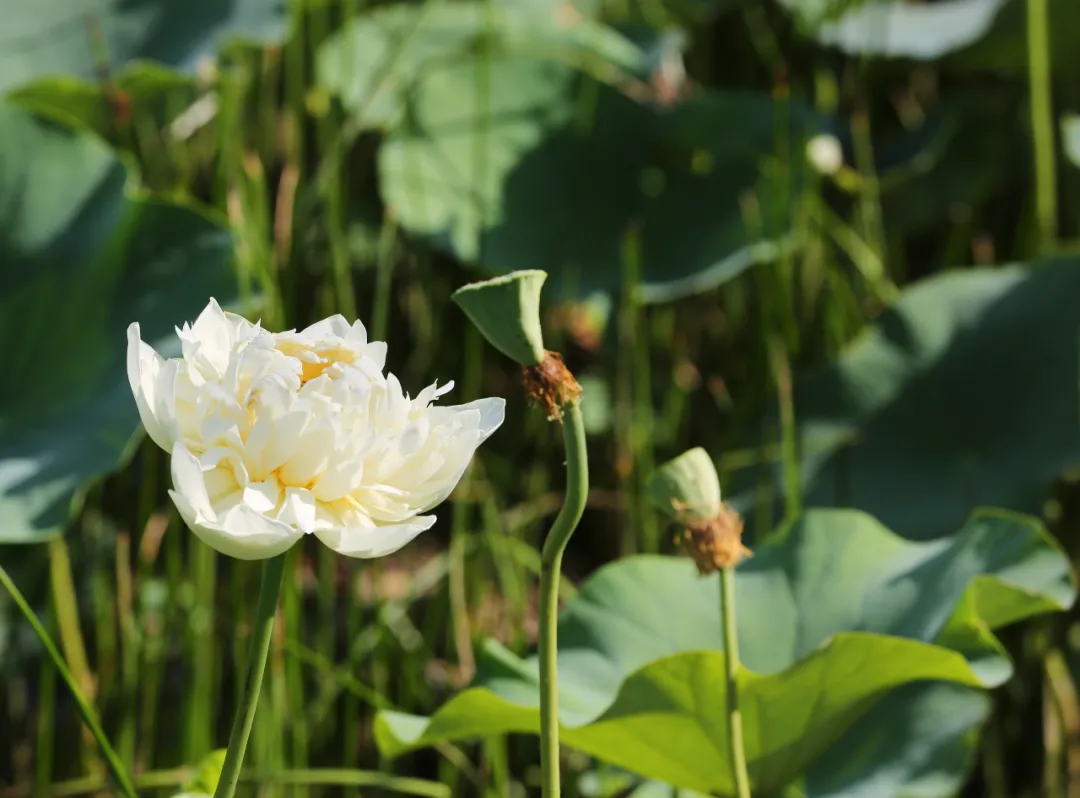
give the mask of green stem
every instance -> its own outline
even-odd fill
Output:
[[[69,689],[85,722],[97,744],[113,779],[123,795],[129,798],[136,798],[136,793],[129,776],[120,758],[109,742],[106,735],[99,722],[93,709],[83,696],[71,671],[49,635],[4,568],[0,565],[0,582],[10,595],[41,642],[59,674]]]
[[[732,769],[735,777],[736,794],[737,798],[751,798],[750,782],[746,763],[742,721],[739,701],[737,676],[739,668],[739,661],[735,601],[735,567],[729,567],[720,570],[721,594],[721,613],[723,622],[729,749]]]
[[[1039,248],[1042,253],[1054,245],[1057,235],[1057,193],[1055,163],[1055,144],[1051,89],[1050,44],[1047,0],[1027,0],[1027,37],[1030,95],[1030,110],[1035,149],[1036,217],[1039,235]]]
[[[540,727],[542,794],[545,798],[558,798],[560,794],[559,736],[558,717],[557,634],[558,594],[562,559],[566,546],[584,511],[588,492],[587,458],[584,427],[579,405],[573,402],[567,410],[563,422],[567,477],[567,485],[564,503],[544,544],[541,557],[539,624]]]
[[[255,716],[269,652],[286,555],[283,553],[265,562],[249,648],[245,688],[235,716],[224,763],[214,798],[231,798],[234,794]]]
[[[197,761],[211,746],[214,709],[216,701],[214,678],[216,664],[214,647],[201,644],[213,635],[215,607],[214,594],[216,588],[217,552],[208,546],[197,546],[192,553],[192,583],[195,600],[189,620],[188,632],[192,654],[190,691],[185,702],[187,712],[186,721],[185,758],[189,761]]]

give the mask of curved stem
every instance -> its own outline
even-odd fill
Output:
[[[225,760],[213,798],[232,798],[239,778],[244,755],[255,716],[270,645],[286,554],[283,553],[266,561],[263,570],[255,618],[250,642],[244,691],[234,719]]]
[[[562,559],[565,548],[583,513],[588,493],[588,474],[584,426],[579,405],[572,402],[564,416],[563,429],[566,454],[567,486],[563,505],[543,546],[541,557],[539,623],[540,728],[542,787],[543,798],[558,798],[560,791],[559,737],[558,716],[557,635],[558,595]]]
[[[737,798],[751,798],[750,784],[746,761],[737,679],[739,664],[734,584],[735,567],[722,568],[720,572],[721,591],[721,612],[723,623],[729,749],[731,765],[735,778],[736,794]]]
[[[122,794],[128,798],[136,798],[136,793],[129,776],[120,758],[109,742],[99,722],[93,709],[80,692],[75,679],[55,644],[4,568],[0,565],[0,582],[10,595],[39,639],[63,680],[69,689],[86,724],[94,738],[106,763],[110,774]]]

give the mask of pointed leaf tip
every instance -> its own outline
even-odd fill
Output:
[[[547,274],[539,269],[513,272],[490,280],[468,284],[454,293],[452,298],[491,344],[512,359],[527,367],[539,364],[545,357],[539,310],[540,293]]]

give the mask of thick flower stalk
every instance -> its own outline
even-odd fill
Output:
[[[538,620],[541,791],[543,798],[559,798],[561,791],[559,738],[557,644],[558,591],[563,553],[585,510],[588,491],[588,467],[584,425],[580,407],[581,389],[559,354],[545,350],[539,312],[541,288],[547,275],[540,270],[527,270],[468,285],[458,290],[453,297],[489,342],[521,365],[526,393],[543,409],[549,420],[561,422],[566,453],[567,484],[564,502],[541,550]]]
[[[154,441],[171,454],[172,499],[188,527],[217,551],[236,558],[265,560],[244,685],[214,798],[232,798],[256,712],[282,579],[285,552],[305,534],[313,534],[332,549],[350,557],[371,558],[390,554],[433,525],[435,518],[425,513],[450,496],[478,446],[504,421],[504,400],[489,398],[454,407],[432,404],[453,387],[432,385],[411,398],[392,374],[384,374],[386,344],[368,341],[364,326],[335,315],[300,332],[271,333],[237,315],[225,313],[213,299],[194,324],[178,330],[183,357],[165,360],[140,338],[139,324],[128,327],[128,376],[143,424]]]
[[[738,513],[722,503],[719,478],[711,459],[704,449],[697,446],[661,466],[649,480],[648,493],[657,507],[682,527],[677,539],[692,558],[703,577],[719,571],[720,585],[720,612],[724,645],[729,761],[734,781],[736,798],[751,798],[750,780],[746,759],[739,694],[739,674],[740,670],[735,599],[735,568],[742,559],[752,553],[742,543],[743,522]]]
[[[453,387],[431,385],[411,399],[393,374],[383,374],[387,345],[368,341],[363,325],[335,315],[300,332],[270,333],[211,302],[195,322],[178,330],[183,357],[165,360],[141,339],[137,322],[128,328],[128,375],[142,421],[153,441],[171,454],[172,498],[185,523],[205,542],[225,555],[245,559],[267,559],[288,550],[302,535],[313,534],[343,556],[370,558],[390,554],[433,525],[435,517],[424,514],[449,496],[481,443],[503,422],[504,400],[493,397],[454,407],[432,404]]]

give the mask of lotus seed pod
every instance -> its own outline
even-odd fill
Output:
[[[647,488],[650,500],[663,512],[673,519],[685,524],[710,520],[721,511],[721,492],[718,476],[712,461],[704,449],[697,446],[659,467],[650,478]]]
[[[451,297],[463,310],[471,321],[491,344],[506,355],[526,368],[542,363],[545,356],[539,310],[540,293],[547,274],[539,269],[513,272],[490,280],[468,284],[454,293]]]

